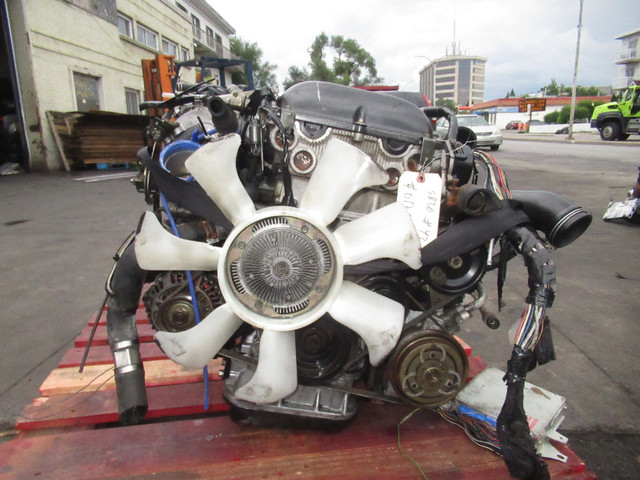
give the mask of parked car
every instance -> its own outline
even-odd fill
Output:
[[[512,120],[507,123],[505,127],[508,130],[517,130],[519,127],[523,122],[516,120]]]
[[[485,118],[475,114],[461,114],[456,116],[459,126],[467,127],[474,132],[477,138],[476,147],[489,147],[493,150],[498,150],[503,141],[503,137],[499,128],[487,122]],[[444,137],[448,130],[448,121],[443,117],[436,122],[436,135]]]

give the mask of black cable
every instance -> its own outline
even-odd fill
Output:
[[[106,293],[102,302],[99,308],[97,316],[90,332],[88,340],[80,364],[79,369],[79,373],[83,373],[84,368],[89,351],[91,347],[94,336],[98,325],[103,313],[104,309],[109,297],[109,293]]]

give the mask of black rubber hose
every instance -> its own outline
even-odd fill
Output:
[[[454,112],[447,107],[439,106],[432,106],[428,107],[425,107],[421,110],[430,118],[439,118],[444,117],[448,119],[449,124],[449,128],[446,139],[450,141],[454,141],[457,140],[458,132],[458,123],[457,118]]]
[[[210,101],[208,106],[211,113],[213,123],[216,128],[217,132],[221,135],[237,132],[238,128],[238,120],[236,114],[231,109],[226,102],[223,101],[220,97],[214,96]]]
[[[524,212],[512,207],[509,202],[505,202],[502,208],[483,216],[468,217],[458,223],[454,224],[432,242],[426,245],[422,250],[422,264],[426,266],[440,263],[472,250],[518,225],[529,223],[529,219]]]
[[[134,244],[130,243],[117,261],[109,286],[111,295],[108,301],[107,322],[109,345],[114,358],[116,391],[118,402],[119,420],[122,425],[138,424],[143,420],[148,408],[143,366],[139,351],[138,336],[136,326],[136,314],[146,273],[139,267],[135,255]]]
[[[561,248],[573,242],[585,232],[593,220],[591,214],[564,197],[554,193],[545,191],[511,191],[513,199],[521,205],[523,210],[531,220],[533,226],[544,233],[550,243],[557,248]]]
[[[233,226],[199,184],[192,182],[187,182],[173,175],[166,171],[156,162],[152,159],[147,146],[138,151],[137,156],[140,162],[149,170],[150,174],[160,191],[162,191],[168,200],[180,207],[184,208],[192,213],[228,230],[232,230]]]

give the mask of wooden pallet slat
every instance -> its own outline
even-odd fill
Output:
[[[22,413],[16,424],[17,431],[28,431],[51,428],[72,427],[83,425],[98,425],[118,422],[118,403],[115,389],[95,392],[36,398]],[[172,417],[228,411],[229,407],[223,399],[224,382],[218,380],[209,382],[209,409],[204,409],[204,387],[202,383],[189,383],[166,386],[147,387],[148,411],[145,418],[149,420],[166,417]]]
[[[85,365],[101,365],[108,364],[113,362],[113,357],[110,349],[108,345],[98,345],[92,344],[86,360]],[[58,364],[58,368],[68,368],[79,367],[86,347],[73,347],[67,351]],[[153,342],[146,342],[139,345],[140,356],[143,362],[164,359],[167,357],[157,344]]]
[[[140,343],[148,342],[152,342],[155,334],[155,331],[151,325],[142,323],[137,325],[138,335],[138,339]],[[104,345],[108,345],[108,335],[106,325],[99,324],[95,332],[92,342],[92,346]],[[91,326],[86,326],[81,332],[79,336],[75,338],[74,345],[76,347],[84,347],[87,345],[92,328]]]
[[[80,374],[77,368],[59,368],[53,370],[40,387],[40,394],[44,396],[67,395],[82,391],[107,390],[115,388],[115,381],[112,371],[112,365],[90,365],[85,367],[84,371]],[[145,379],[147,386],[173,385],[177,384],[203,382],[203,370],[187,369],[168,359],[166,360],[155,360],[144,363]],[[208,366],[208,372],[210,380],[218,379],[218,374],[222,366],[220,359],[210,360]]]
[[[146,324],[150,324],[150,320],[148,318],[146,311],[142,305],[136,311],[135,320],[137,325]],[[99,325],[106,325],[107,311],[109,307],[105,307],[100,319]],[[99,312],[95,312],[90,318],[88,325],[93,326],[97,317],[98,313]]]

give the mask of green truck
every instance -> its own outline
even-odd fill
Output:
[[[591,119],[591,127],[599,130],[601,138],[606,141],[621,140],[626,140],[631,133],[640,133],[640,84],[635,84],[630,86],[619,94],[617,101],[612,102],[597,106],[594,110]]]

